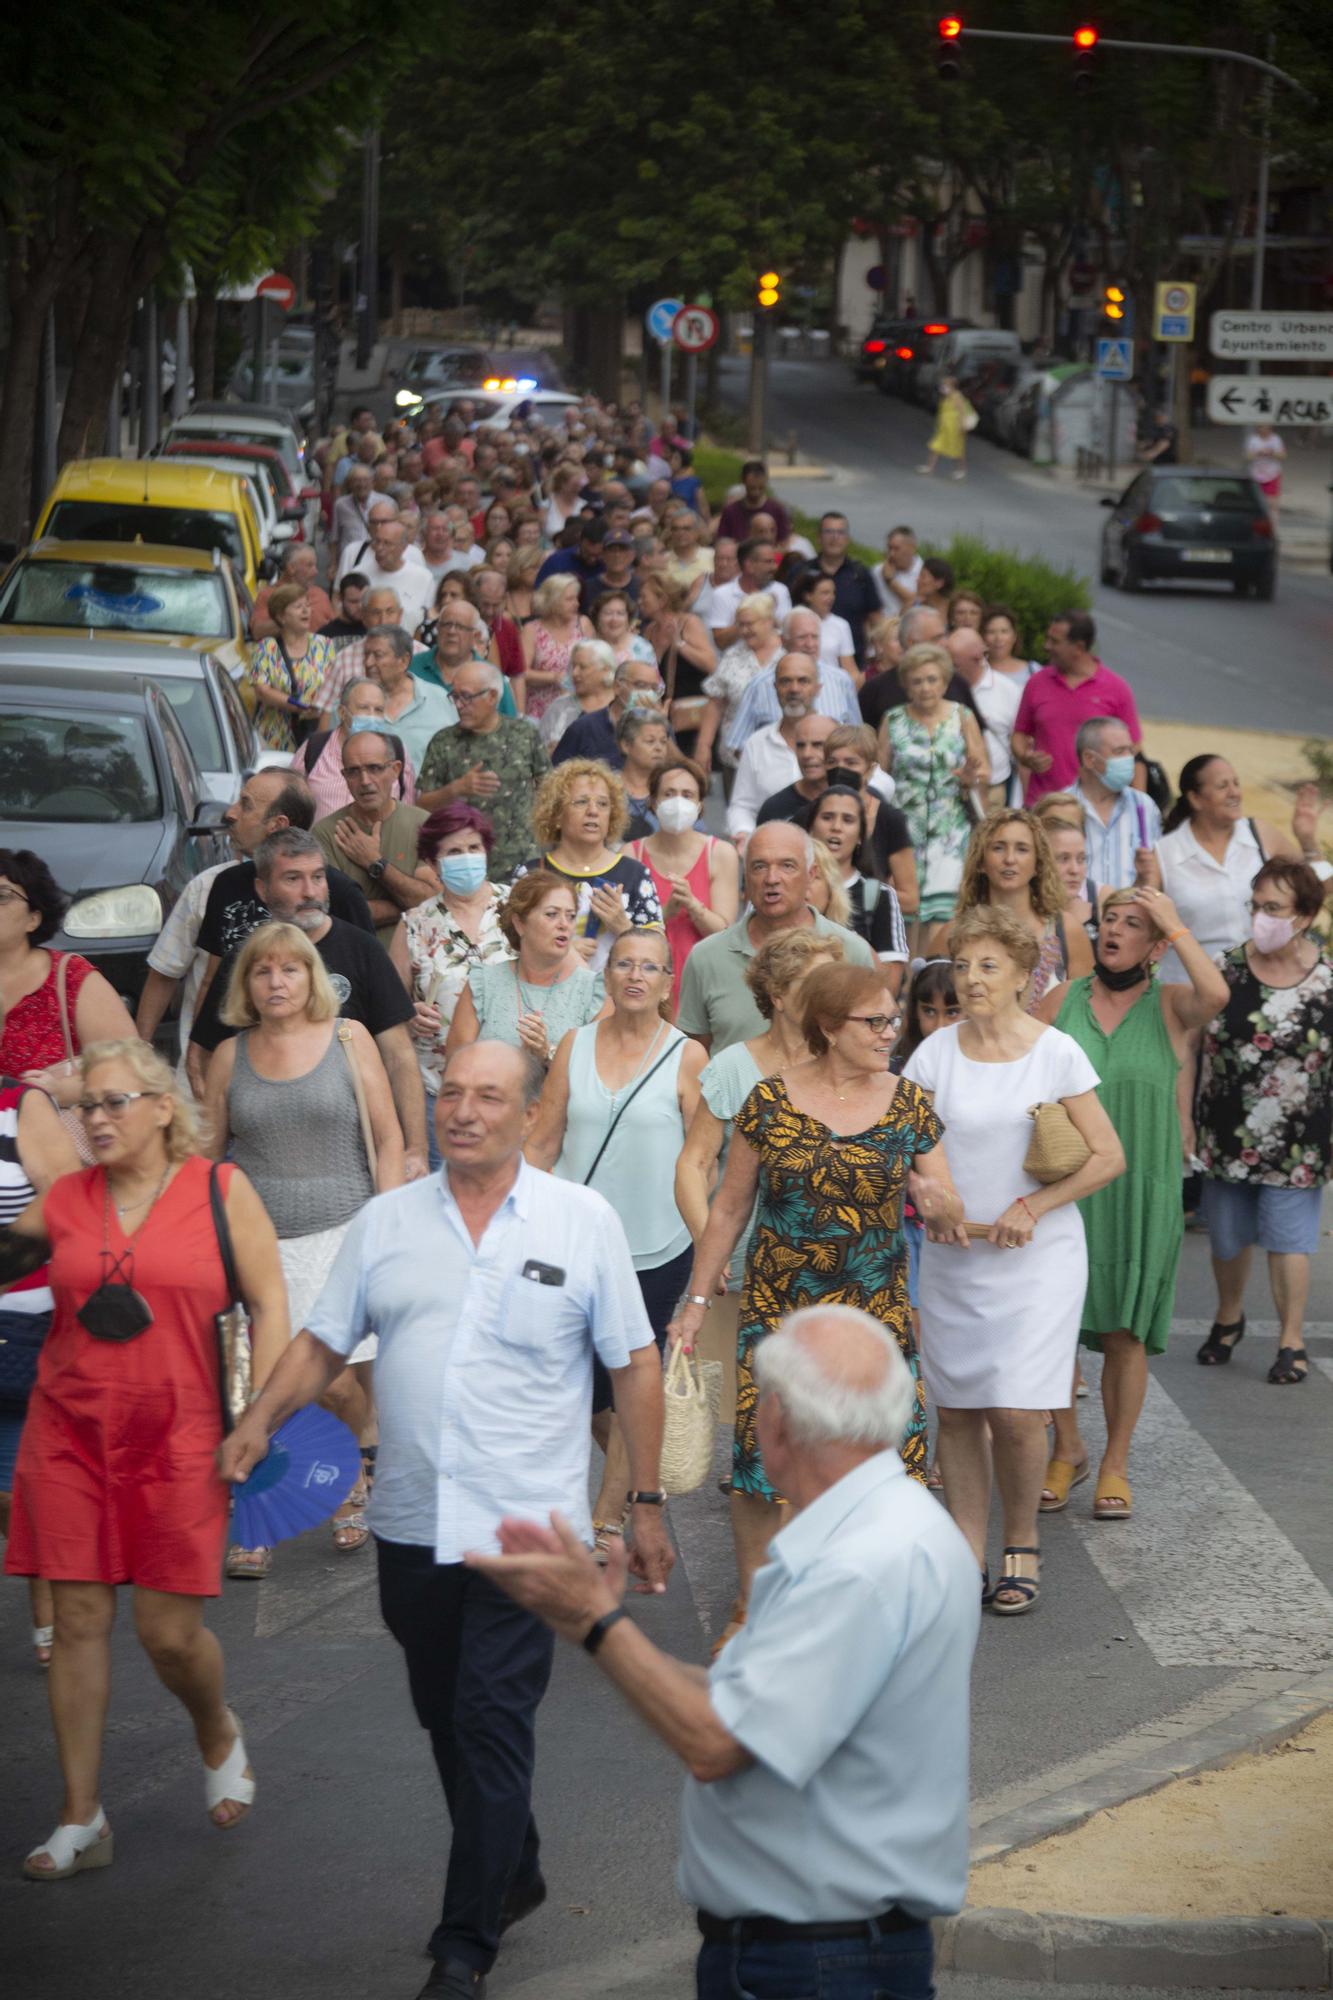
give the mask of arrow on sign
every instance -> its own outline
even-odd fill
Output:
[[[1243,400],[1240,392],[1234,388],[1228,388],[1218,399],[1228,415],[1233,414],[1239,402]]]
[[[1326,379],[1294,376],[1214,376],[1208,385],[1207,410],[1213,422],[1240,424],[1266,420],[1277,426],[1323,425],[1333,421],[1333,384]]]

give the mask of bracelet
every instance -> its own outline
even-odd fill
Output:
[[[1166,935],[1165,942],[1169,944],[1173,944],[1179,939],[1190,935],[1188,927],[1182,926],[1173,932]]]
[[[1034,1227],[1036,1223],[1037,1219],[1031,1210],[1025,1197],[1020,1196],[1016,1200],[1015,1205],[1022,1206],[1027,1214]]]
[[[584,1636],[581,1642],[584,1650],[591,1655],[595,1655],[609,1630],[617,1623],[629,1615],[623,1606],[618,1606],[595,1621]]]
[[[692,1305],[702,1307],[705,1311],[711,1308],[712,1300],[710,1296],[699,1294],[684,1294],[680,1301],[680,1305]]]

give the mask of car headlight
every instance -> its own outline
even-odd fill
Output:
[[[402,409],[418,405],[422,402],[422,397],[408,388],[404,388],[395,393],[395,404]]]
[[[127,937],[159,933],[163,920],[162,905],[157,892],[145,884],[134,884],[105,890],[77,899],[66,914],[63,926],[67,936],[84,939]]]

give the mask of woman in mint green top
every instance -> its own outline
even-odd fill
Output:
[[[1102,1388],[1108,1439],[1093,1500],[1096,1519],[1126,1519],[1133,1508],[1127,1476],[1129,1444],[1147,1390],[1147,1355],[1165,1352],[1174,1304],[1176,1272],[1183,1231],[1181,1188],[1183,1152],[1175,1085],[1192,1029],[1201,1028],[1225,1002],[1226,985],[1219,970],[1182,923],[1170,899],[1154,888],[1115,891],[1104,903],[1093,975],[1061,985],[1045,997],[1036,1012],[1075,1040],[1099,1073],[1098,1095],[1124,1147],[1127,1167],[1121,1178],[1079,1203],[1087,1239],[1088,1281],[1081,1322],[1081,1342],[1103,1353]],[[1067,1409],[1055,1412],[1055,1442],[1041,1507],[1050,1513],[1065,1506],[1071,1486],[1087,1476],[1088,1464],[1072,1401]],[[1154,968],[1169,943],[1175,948],[1192,984],[1159,984]]]
[[[445,1047],[445,1062],[456,1049],[481,1038],[530,1049],[548,1067],[564,1033],[596,1018],[604,1003],[603,980],[588,967],[575,945],[576,903],[573,888],[558,876],[538,868],[513,884],[498,922],[513,957],[474,964],[459,994]]]

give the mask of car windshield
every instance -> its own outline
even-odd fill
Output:
[[[245,553],[239,519],[225,512],[137,503],[63,500],[56,503],[43,532],[59,540],[130,542],[138,540],[174,547],[217,550],[244,567]]]
[[[18,563],[0,589],[0,624],[29,624],[66,629],[111,630],[213,638],[235,637],[223,576],[212,572],[137,570],[130,565],[107,565],[31,559]]]
[[[200,770],[204,772],[224,771],[227,766],[218,718],[206,680],[165,677],[157,678],[157,684],[176,716]],[[145,673],[151,675],[151,664]]]
[[[484,374],[484,357],[466,350],[457,350],[441,352],[427,350],[413,353],[404,372],[404,379],[410,381],[434,383],[449,381],[468,382],[481,382]]]
[[[1154,504],[1160,509],[1183,511],[1214,510],[1231,510],[1256,513],[1260,504],[1256,488],[1243,479],[1202,475],[1175,476],[1162,482],[1154,491]]]
[[[80,719],[69,709],[43,711],[31,705],[22,710],[0,710],[0,790],[8,820],[111,824],[152,820],[161,813],[161,797],[143,716],[132,713],[98,712]]]

